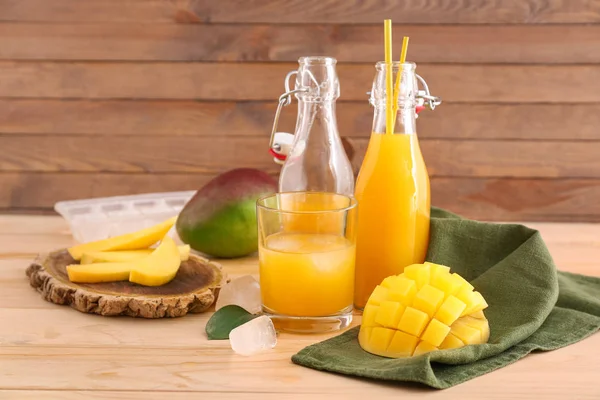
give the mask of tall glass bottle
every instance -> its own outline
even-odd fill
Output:
[[[372,88],[370,101],[375,110],[372,133],[357,181],[355,195],[358,202],[358,213],[355,294],[355,307],[363,309],[372,291],[385,277],[402,273],[405,266],[415,263],[422,263],[426,255],[429,238],[430,208],[430,195],[429,178],[416,134],[416,114],[418,87],[415,71],[416,65],[412,63],[392,63],[394,79],[401,69],[401,83],[395,115],[395,124],[392,132],[386,134],[386,64],[381,62],[376,64],[376,74]]]
[[[294,92],[298,102],[298,113],[295,131],[285,162],[281,170],[279,184],[280,192],[291,192],[304,191],[337,193],[351,196],[354,192],[354,177],[351,165],[346,154],[338,132],[335,105],[340,93],[340,87],[336,69],[336,59],[329,57],[301,57],[299,61],[299,68],[296,74],[295,89],[286,93]],[[277,142],[278,135],[275,134],[274,146],[280,148],[285,146]]]

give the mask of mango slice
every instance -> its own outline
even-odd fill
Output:
[[[66,268],[69,280],[73,282],[90,283],[107,282],[129,280],[132,282],[147,286],[159,286],[169,282],[174,278],[179,268],[181,261],[181,256],[179,250],[172,238],[165,236],[158,247],[148,256],[130,262],[112,263],[76,264],[67,266]]]
[[[67,266],[66,268],[69,280],[72,282],[85,283],[97,283],[104,282],[125,281],[129,279],[130,272],[132,267],[132,263],[103,263],[99,264],[90,264],[82,265],[76,264]]]
[[[458,348],[466,345],[487,343],[490,333],[489,324],[482,311],[489,306],[481,294],[475,291],[472,285],[458,274],[450,272],[450,268],[438,264],[426,263],[408,266],[402,274],[385,278],[380,285],[376,287],[369,299],[363,313],[363,318],[359,334],[359,343],[365,351],[378,355],[391,358],[410,357],[438,350]]]
[[[81,258],[80,264],[105,263],[114,262],[124,262],[138,260],[151,254],[156,249],[150,248],[151,249],[134,250],[112,251],[84,252]],[[186,261],[189,259],[190,249],[190,245],[178,246],[181,261]]]
[[[91,252],[115,250],[134,250],[145,249],[162,239],[176,222],[177,217],[173,217],[166,221],[151,227],[138,231],[101,240],[82,244],[74,246],[68,249],[71,256],[76,260],[80,260],[83,254],[87,252]]]
[[[130,273],[129,281],[147,286],[161,286],[171,281],[175,276],[180,266],[180,254],[176,244],[171,237],[165,236],[154,252],[149,256],[135,263]]]

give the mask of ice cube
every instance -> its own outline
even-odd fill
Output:
[[[230,344],[235,353],[247,356],[266,350],[274,348],[277,342],[276,332],[273,324],[270,318],[263,315],[252,320],[232,330],[229,335]]]
[[[218,310],[223,307],[229,305],[236,305],[241,307],[253,315],[261,312],[261,299],[259,283],[251,275],[246,275],[233,280],[221,288],[215,307]]]

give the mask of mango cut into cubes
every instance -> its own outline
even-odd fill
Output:
[[[442,323],[434,318],[430,322],[428,326],[420,338],[433,346],[440,346],[452,328]]]
[[[405,333],[401,331],[396,331],[389,346],[384,351],[388,354],[395,358],[410,357],[414,352],[416,347],[419,340],[418,338],[409,334]]]
[[[372,344],[374,352],[386,352],[396,331],[392,329],[389,329],[381,327],[374,327],[371,332],[369,342]]]
[[[438,347],[432,345],[425,341],[421,341],[417,347],[415,349],[412,355],[413,356],[418,356],[418,355],[427,353],[433,351],[438,350]]]
[[[433,282],[438,272],[442,272],[445,275],[450,272],[450,268],[446,266],[428,262],[426,262],[422,265],[429,266],[430,268],[430,277],[431,282]]]
[[[416,309],[412,307],[406,307],[404,314],[401,317],[400,321],[398,325],[398,329],[418,337],[424,330],[429,320],[427,313]]]
[[[430,282],[431,265],[417,264],[412,265],[408,266],[404,269],[404,276],[414,281],[419,289]]]
[[[485,343],[488,341],[490,333],[488,321],[484,318],[484,319],[475,318],[471,316],[465,316],[452,325],[453,328],[456,325],[465,325],[475,329],[480,332],[480,340],[479,338],[480,343]]]
[[[419,291],[413,300],[413,307],[423,311],[427,313],[429,317],[433,317],[444,300],[445,294],[440,290],[426,283]]]
[[[453,334],[449,333],[446,337],[442,343],[439,348],[442,349],[451,349],[463,347],[465,346],[465,343]]]
[[[402,276],[395,276],[394,286],[388,290],[391,290],[387,295],[388,299],[394,301],[400,302],[406,304],[410,304],[414,298],[417,293],[417,286],[415,282]]]
[[[466,304],[458,299],[454,295],[449,295],[438,309],[434,315],[434,319],[435,318],[446,325],[450,326],[459,318],[466,307]]]
[[[489,324],[482,311],[489,306],[481,294],[475,291],[472,285],[456,273],[451,273],[449,268],[440,264],[426,263],[408,266],[402,274],[385,278],[380,285],[375,288],[365,307],[359,335],[359,343],[364,350],[373,354],[391,358],[418,356],[432,351],[457,348],[472,344],[487,343],[490,333]]]
[[[405,306],[400,303],[396,301],[383,301],[380,305],[375,320],[376,323],[389,328],[396,329],[400,321],[400,318],[403,314],[405,310]]]

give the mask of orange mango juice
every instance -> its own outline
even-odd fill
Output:
[[[342,209],[350,205],[347,197],[343,196],[337,196],[331,193],[321,192],[309,192],[305,195],[297,193],[292,197],[281,197],[281,209],[293,213],[283,214],[282,226],[283,230],[290,232],[321,233],[326,233],[336,235],[341,235],[344,227],[343,221],[344,215],[338,212],[324,213],[324,211]],[[302,212],[302,214],[294,214],[293,212]],[[309,212],[315,212],[312,216]]]
[[[358,201],[358,212],[356,258],[356,274],[354,304],[357,308],[363,309],[373,289],[386,277],[402,273],[406,266],[416,263],[423,263],[426,255],[429,239],[430,209],[430,194],[429,179],[416,134],[393,134],[389,135],[373,132],[356,184],[355,196]]]
[[[302,317],[330,316],[342,311],[346,311],[352,306],[354,289],[355,244],[342,236],[320,233],[297,233],[285,231],[268,236],[260,246],[259,253],[260,283],[263,304],[270,313]]]

